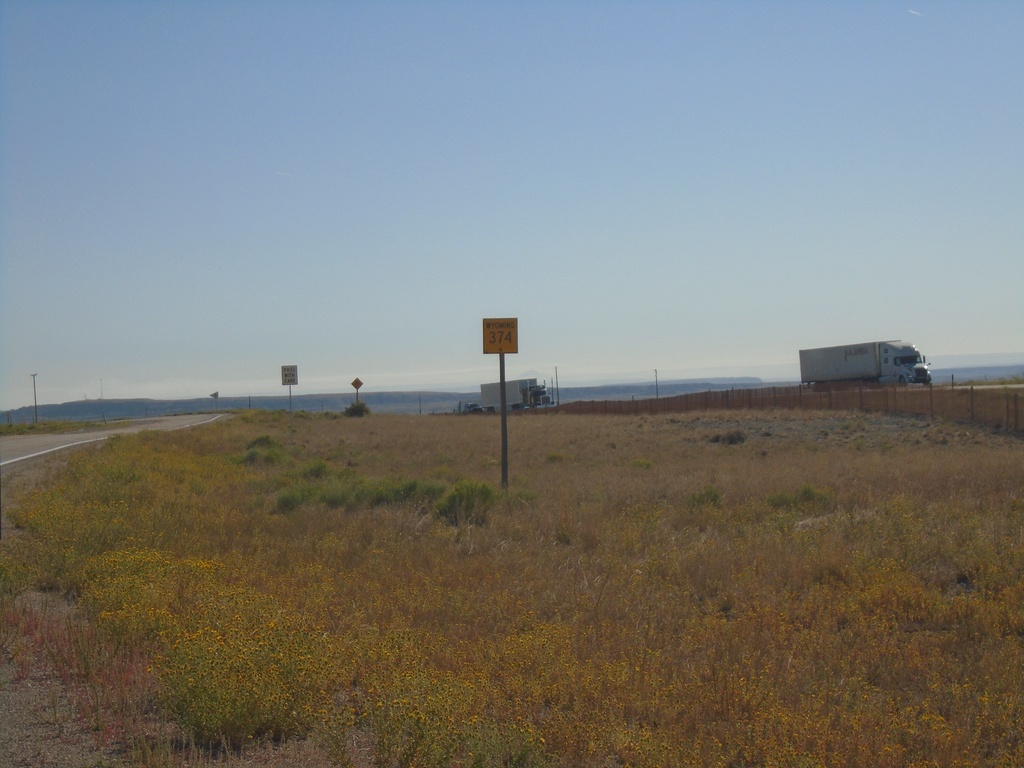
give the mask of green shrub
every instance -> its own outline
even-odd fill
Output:
[[[264,464],[271,465],[279,463],[283,457],[281,445],[269,435],[263,435],[251,441],[247,446],[247,450],[241,459],[242,463],[250,465]]]
[[[444,486],[436,482],[431,483],[423,482],[413,479],[391,478],[383,478],[363,483],[363,499],[371,506],[382,506],[392,504],[398,504],[420,499],[432,501],[440,497],[444,492]]]
[[[428,503],[436,501],[444,494],[446,486],[442,482],[397,478],[367,479],[351,473],[344,473],[331,481],[316,494],[317,498],[328,507],[337,508],[353,509],[362,505],[373,507],[421,501]]]
[[[724,443],[728,445],[738,445],[744,443],[747,438],[746,433],[741,430],[730,430],[732,431],[714,435],[710,438],[710,442],[715,443]]]
[[[708,485],[699,491],[689,494],[686,498],[687,507],[696,508],[707,506],[711,506],[716,507],[720,505],[724,497],[722,491],[712,485]]]
[[[817,489],[808,484],[804,484],[795,494],[795,498],[798,505],[815,506],[826,506],[830,500],[831,496],[828,492]]]
[[[357,496],[356,489],[354,485],[340,479],[331,483],[320,491],[319,500],[328,507],[333,509],[354,507],[356,502]]]
[[[293,512],[314,496],[312,490],[308,485],[302,484],[296,484],[285,488],[278,492],[276,505],[278,512],[285,513]]]
[[[775,509],[792,509],[802,507],[824,507],[829,503],[831,496],[827,491],[823,491],[813,488],[810,484],[806,484],[794,493],[780,492],[769,494],[766,500],[768,505]]]
[[[254,448],[266,449],[273,448],[279,448],[280,444],[275,439],[268,435],[263,435],[251,440],[247,447],[251,449]]]
[[[447,491],[438,503],[437,510],[441,517],[453,525],[472,524],[482,524],[486,522],[487,514],[497,501],[498,493],[491,485],[482,482],[471,480],[460,480]]]
[[[324,477],[327,475],[328,469],[326,462],[320,459],[317,459],[310,462],[302,471],[303,478],[312,479],[319,479]]]
[[[363,401],[354,402],[344,409],[343,414],[348,417],[362,417],[370,414],[371,411],[368,405]]]

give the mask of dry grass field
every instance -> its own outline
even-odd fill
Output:
[[[1006,434],[916,418],[836,412],[723,412],[631,417],[510,417],[509,490],[499,491],[499,422],[495,416],[339,416],[248,412],[200,429],[115,438],[100,449],[75,453],[47,482],[20,494],[6,510],[21,529],[0,547],[0,650],[15,679],[43,663],[73,695],[74,713],[101,746],[119,745],[121,760],[134,765],[477,766],[1018,766],[1024,764],[1024,441]],[[38,590],[74,600],[70,617],[41,611]]]

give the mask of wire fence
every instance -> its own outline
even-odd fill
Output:
[[[715,410],[783,409],[868,411],[903,414],[915,414],[948,421],[976,423],[1016,432],[1024,431],[1022,412],[1022,391],[1011,387],[952,387],[891,385],[887,386],[862,386],[845,389],[811,389],[801,386],[711,390],[659,398],[571,402],[548,408],[526,410],[521,413],[546,414],[562,413],[592,415],[633,415]]]

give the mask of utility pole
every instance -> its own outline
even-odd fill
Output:
[[[33,373],[31,376],[33,380],[33,386],[34,408],[34,423],[38,423],[38,408],[36,388],[36,379],[37,373]]]
[[[659,398],[658,375],[657,369],[654,369],[655,381],[656,395],[656,399]]]

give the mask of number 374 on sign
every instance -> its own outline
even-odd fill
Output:
[[[518,318],[484,318],[483,323],[483,354],[491,354],[518,353]]]

